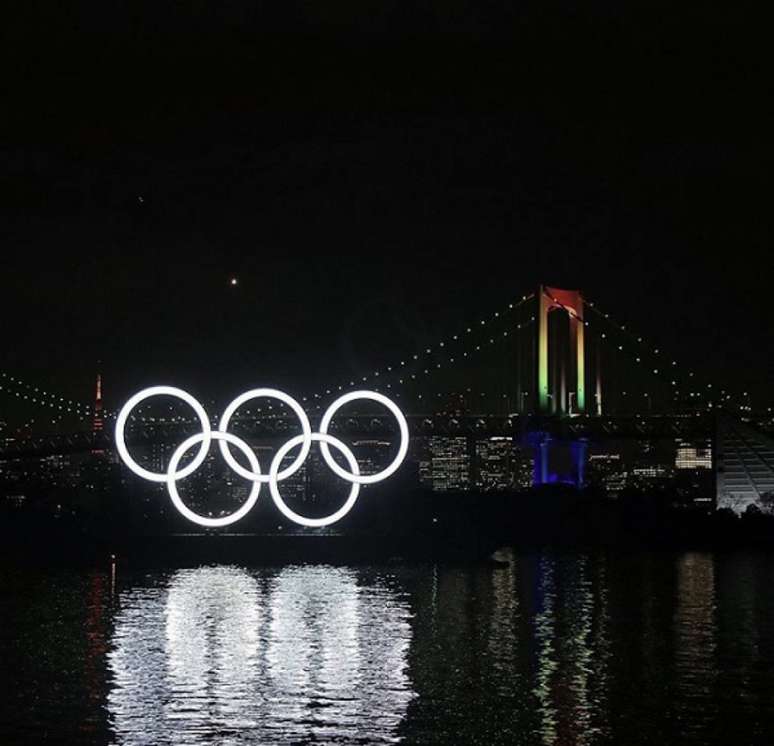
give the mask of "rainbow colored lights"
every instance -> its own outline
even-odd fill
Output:
[[[583,299],[578,291],[541,286],[539,290],[538,341],[538,404],[540,413],[581,413],[585,411],[585,376]],[[554,381],[554,392],[550,391],[549,382],[549,314],[556,309],[566,311],[569,317],[569,325],[570,351],[574,349],[575,387],[575,402],[571,408],[569,398],[564,395],[564,372],[562,367],[562,381],[560,386]]]

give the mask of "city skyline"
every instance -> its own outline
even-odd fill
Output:
[[[365,744],[533,746],[772,746],[774,737],[774,345],[771,332],[772,135],[769,25],[737,5],[477,0],[102,2],[33,3],[4,7],[0,32],[3,75],[0,159],[0,740],[1,744]]]

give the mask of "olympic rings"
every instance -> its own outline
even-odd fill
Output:
[[[118,414],[115,435],[117,450],[122,460],[131,471],[149,481],[165,483],[174,507],[188,519],[202,526],[215,527],[230,525],[245,516],[257,502],[262,483],[268,483],[272,499],[277,507],[289,520],[306,527],[327,526],[339,520],[351,510],[359,495],[360,485],[371,484],[384,480],[397,470],[407,455],[409,437],[408,426],[404,415],[392,400],[374,391],[356,391],[343,395],[331,404],[321,419],[319,432],[312,432],[309,419],[300,404],[289,395],[276,389],[266,388],[252,389],[235,398],[224,410],[217,430],[212,430],[207,413],[195,398],[183,390],[169,386],[154,386],[138,392],[127,401]],[[202,431],[185,440],[172,455],[166,473],[152,472],[140,466],[129,453],[125,441],[125,428],[131,412],[135,406],[146,399],[158,395],[174,396],[190,405],[199,419]],[[400,433],[400,443],[396,457],[383,471],[371,475],[361,475],[355,456],[345,444],[328,433],[334,416],[342,406],[358,399],[375,401],[386,407],[396,419]],[[219,441],[220,452],[228,465],[238,474],[252,483],[248,497],[242,506],[233,513],[217,518],[202,516],[194,512],[182,502],[177,489],[177,482],[194,472],[205,460],[213,439]],[[300,420],[302,433],[290,439],[277,450],[267,474],[262,474],[259,462],[255,454],[245,441],[227,431],[231,419],[239,407],[247,401],[262,397],[275,398],[289,406]],[[279,492],[279,482],[290,477],[300,469],[310,451],[312,442],[319,442],[323,458],[332,471],[353,485],[343,506],[329,516],[318,518],[307,518],[296,513],[287,506]],[[234,445],[245,454],[250,468],[246,470],[234,457],[228,445]],[[181,459],[197,443],[201,444],[196,455],[188,465],[178,470]],[[330,452],[331,445],[342,453],[349,466],[348,472],[336,462]],[[300,452],[289,466],[280,471],[281,463],[290,451],[300,445]]]
[[[177,488],[177,480],[171,478],[168,483],[168,491],[174,505],[180,513],[193,522],[210,527],[218,527],[232,524],[239,520],[250,511],[257,501],[261,485],[259,481],[253,481],[248,497],[242,507],[230,515],[219,518],[210,518],[199,515],[186,506],[180,498]],[[199,442],[204,442],[210,437],[218,440],[222,443],[229,442],[238,447],[245,455],[256,474],[261,470],[256,456],[243,440],[229,433],[214,431],[207,436],[203,433],[195,434],[183,442],[174,453],[169,463],[168,473],[174,473],[181,458],[192,446]]]
[[[401,442],[398,453],[392,463],[383,471],[373,475],[361,476],[354,469],[352,473],[347,472],[338,465],[331,455],[328,444],[337,445],[321,439],[320,449],[324,459],[333,472],[345,480],[358,484],[371,484],[381,481],[391,475],[399,468],[407,453],[409,440],[408,425],[404,415],[394,402],[385,396],[373,391],[362,390],[351,392],[342,396],[331,404],[321,419],[320,428],[320,434],[327,434],[332,418],[341,406],[357,399],[368,399],[380,403],[389,409],[398,423],[401,436]]]
[[[301,466],[308,454],[311,446],[311,427],[307,416],[299,403],[289,395],[279,390],[266,388],[259,388],[243,393],[232,401],[225,410],[220,421],[219,430],[225,433],[232,416],[241,405],[254,398],[267,397],[278,399],[288,405],[298,417],[301,423],[303,435],[303,441],[301,450],[298,456],[290,466],[276,476],[280,480],[285,479],[295,473]],[[232,456],[225,439],[220,444],[221,453],[229,466],[241,476],[247,479],[268,483],[270,479],[268,475],[260,475],[259,470],[254,474],[244,469]]]
[[[210,422],[206,412],[195,398],[183,390],[168,386],[155,386],[143,390],[131,397],[122,408],[117,417],[115,435],[117,449],[120,456],[129,469],[139,476],[149,481],[160,482],[167,482],[171,479],[177,480],[190,474],[198,468],[205,460],[209,446],[209,438],[211,434]],[[159,395],[166,395],[179,398],[191,406],[199,419],[204,437],[199,451],[193,461],[179,472],[163,474],[151,472],[138,465],[128,452],[125,442],[125,426],[130,412],[138,404],[148,398]]]
[[[282,460],[291,449],[305,441],[304,435],[299,435],[286,442],[276,453],[271,464],[269,476],[269,486],[271,494],[276,506],[287,518],[301,525],[312,527],[320,527],[332,524],[339,520],[350,511],[358,497],[360,485],[352,480],[352,486],[346,502],[338,511],[324,518],[312,519],[300,515],[291,510],[286,504],[280,494],[278,480],[278,470]],[[321,432],[311,434],[311,440],[320,442],[321,447],[331,445],[337,448],[345,457],[354,475],[359,475],[359,468],[356,460],[350,449],[342,441]]]

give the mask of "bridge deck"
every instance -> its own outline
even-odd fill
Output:
[[[547,417],[528,415],[509,416],[480,414],[457,417],[442,415],[411,415],[407,417],[412,437],[449,436],[465,436],[478,437],[507,436],[523,439],[532,434],[563,440],[587,439],[602,440],[621,438],[708,438],[714,436],[715,420],[710,416],[682,415],[598,417]],[[0,445],[0,460],[74,453],[114,448],[112,430],[95,433],[88,431],[63,434],[53,434],[22,439],[8,439]],[[128,444],[148,444],[180,441],[199,431],[198,422],[146,422],[127,429]],[[347,438],[392,438],[398,430],[392,417],[359,415],[333,422],[331,431]],[[234,418],[229,429],[249,439],[279,439],[298,432],[298,423],[291,416],[256,419]],[[313,429],[320,423],[313,422]]]

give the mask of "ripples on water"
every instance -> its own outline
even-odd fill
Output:
[[[770,593],[774,558],[759,554],[506,555],[503,568],[433,566],[372,568],[316,566],[252,569],[212,566],[142,574],[55,570],[47,574],[0,569],[3,613],[0,635],[0,743],[157,744],[389,743],[574,744],[774,744],[774,606]]]
[[[119,744],[172,743],[239,743],[247,734],[258,743],[296,743],[303,740],[380,742],[393,740],[412,695],[406,669],[406,658],[411,636],[407,601],[380,582],[360,586],[353,570],[329,567],[295,567],[261,575],[230,567],[205,567],[176,572],[164,587],[131,589],[121,593],[108,660],[113,683],[106,706]]]

